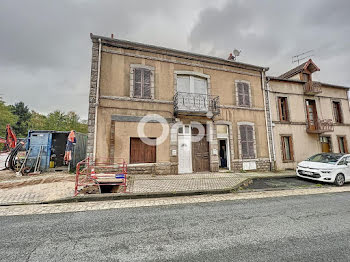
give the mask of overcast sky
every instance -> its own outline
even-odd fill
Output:
[[[0,95],[9,103],[23,101],[36,111],[47,113],[57,109],[65,111],[74,110],[83,117],[87,118],[91,51],[91,41],[88,33],[109,36],[112,32],[116,38],[157,45],[227,58],[228,54],[235,48],[243,51],[238,61],[270,67],[269,75],[278,75],[298,65],[292,63],[292,56],[313,49],[313,60],[321,70],[317,75],[318,80],[342,85],[350,86],[350,15],[350,0],[334,1],[325,0],[303,1],[230,1],[222,0],[218,1],[180,0],[173,1],[157,0],[150,1],[63,0],[50,1],[22,0],[0,0],[0,80]]]

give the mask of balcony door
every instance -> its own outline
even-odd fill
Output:
[[[192,111],[207,112],[208,110],[208,103],[207,84],[207,80],[204,78],[194,76],[182,75],[177,75],[178,106],[180,110],[187,109],[188,111]]]
[[[306,110],[307,114],[308,126],[310,130],[316,130],[317,126],[317,116],[316,105],[315,100],[306,100]]]

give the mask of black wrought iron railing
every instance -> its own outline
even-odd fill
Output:
[[[204,94],[192,93],[180,92],[176,92],[174,96],[174,110],[176,114],[181,113],[185,113],[208,114],[216,115],[220,114],[219,97],[217,96],[212,96]]]

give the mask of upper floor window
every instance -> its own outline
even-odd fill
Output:
[[[130,96],[132,97],[149,99],[154,98],[154,68],[149,66],[143,65],[131,65],[130,82]]]
[[[278,97],[278,103],[279,117],[280,121],[289,121],[288,103],[287,98],[288,97]]]
[[[340,123],[344,122],[342,120],[341,105],[340,102],[336,101],[333,101],[333,107],[334,117],[335,123]]]
[[[183,93],[188,93],[203,94],[207,95],[207,79],[195,76],[185,75],[178,75],[177,78],[177,91]]]
[[[250,85],[248,82],[242,81],[237,81],[236,84],[236,101],[238,106],[251,107],[251,94]]]

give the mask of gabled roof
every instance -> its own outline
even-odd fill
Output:
[[[298,66],[294,68],[279,76],[279,78],[287,79],[292,77],[302,72],[310,67],[310,70],[307,70],[311,73],[315,72],[316,71],[320,71],[320,70],[316,65],[310,58],[309,60]]]

